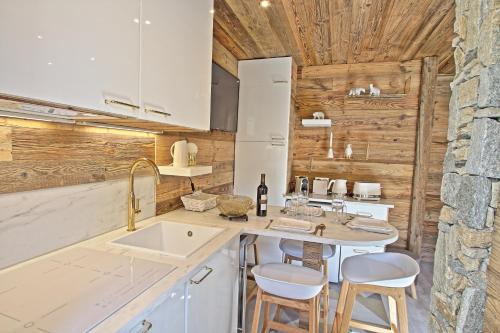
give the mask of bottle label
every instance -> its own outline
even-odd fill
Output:
[[[267,195],[266,194],[262,194],[261,196],[261,200],[266,201],[267,201]]]
[[[263,203],[261,203],[260,207],[261,211],[263,211],[267,210],[267,204]]]

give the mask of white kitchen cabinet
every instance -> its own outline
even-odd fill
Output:
[[[186,333],[212,332],[223,333],[231,333],[236,332],[237,326],[237,306],[238,286],[239,239],[235,239],[222,249],[215,254],[196,271],[189,279],[187,283],[187,318],[186,322],[187,328]]]
[[[109,112],[124,116],[136,116],[139,111],[139,75],[140,27],[139,23],[140,11],[140,0],[52,0],[48,1],[36,0],[13,1],[9,0],[0,0],[0,89],[0,94],[13,95]],[[131,106],[120,105],[116,103],[125,103]]]
[[[144,316],[139,317],[129,325],[133,326],[130,328],[125,328],[122,332],[134,333],[145,332],[149,328],[148,333],[185,333],[185,283],[181,283],[170,291],[166,296],[165,300],[148,314]]]
[[[236,141],[288,141],[289,119],[291,92],[291,82],[292,60],[290,57],[280,58],[240,61],[238,68],[238,76],[240,80],[240,85],[238,119],[238,130],[236,134]]]
[[[142,103],[141,117],[171,124],[184,126],[204,130],[210,130],[210,107],[212,44],[213,0],[180,1],[168,0],[142,0],[141,37],[141,95]]]

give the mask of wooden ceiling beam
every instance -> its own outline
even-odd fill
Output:
[[[330,0],[330,6],[329,11],[330,15],[331,51],[332,63],[340,64],[347,63],[347,55],[349,47],[351,28],[352,1],[338,0]]]
[[[279,38],[274,32],[270,25],[265,12],[267,9],[260,7],[259,2],[255,1],[227,0],[224,0],[227,5],[234,13],[238,18],[241,24],[254,41],[259,45],[262,50],[265,57],[271,57],[287,55],[283,46]],[[274,3],[270,6],[273,7]]]
[[[306,33],[306,29],[303,23],[299,17],[300,13],[303,8],[299,10],[294,0],[281,0],[283,6],[290,26],[292,29],[297,45],[299,45],[300,52],[302,55],[304,66],[310,66],[316,64],[314,52],[308,42],[309,39]]]
[[[247,54],[249,58],[260,58],[265,57],[264,51],[248,33],[239,18],[231,9],[227,4],[225,0],[214,0],[214,19],[233,40]]]
[[[247,59],[251,58],[235,41],[215,20],[213,26],[213,32],[214,38],[234,55],[238,59]]]
[[[415,59],[418,52],[424,44],[430,40],[429,37],[438,27],[443,21],[445,17],[450,15],[454,17],[453,8],[454,10],[454,0],[448,0],[440,2],[434,2],[427,12],[424,20],[424,24],[422,28],[416,29],[417,34],[411,41],[400,58],[403,60]],[[451,44],[449,46],[451,50]]]

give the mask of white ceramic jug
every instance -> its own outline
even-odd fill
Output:
[[[175,167],[187,167],[188,165],[188,158],[187,141],[185,140],[175,142],[171,147],[170,150],[173,161],[172,165]]]
[[[347,194],[347,180],[343,179],[339,179],[335,180],[331,180],[328,186],[329,189],[332,188],[332,193],[337,194]],[[333,184],[333,188],[332,186]]]

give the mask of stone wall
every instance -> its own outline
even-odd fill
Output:
[[[438,241],[436,247],[431,309],[430,332],[482,332],[486,295],[487,277],[486,273],[491,251],[491,240],[497,206],[500,184],[500,33],[500,0],[456,0],[455,38],[453,44],[455,51],[456,75],[451,85],[452,91],[450,106],[448,138],[449,142],[443,169],[444,173],[441,192],[441,199],[444,205],[440,213]]]

